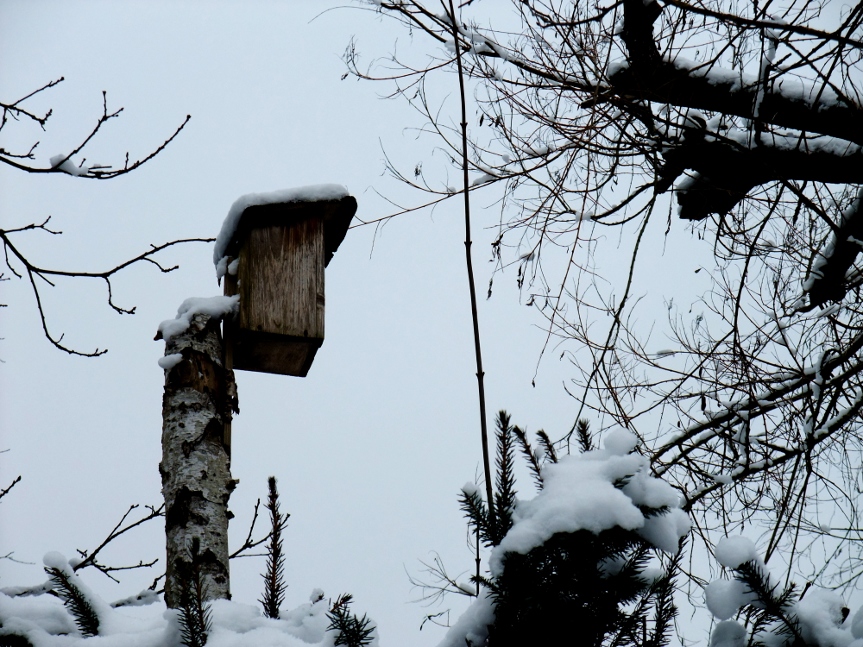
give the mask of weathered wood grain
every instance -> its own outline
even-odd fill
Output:
[[[324,338],[324,294],[323,227],[320,218],[311,218],[288,226],[270,226],[252,229],[240,253],[239,275],[240,309],[240,327],[247,330],[296,337]]]
[[[238,276],[225,276],[225,295],[240,294],[239,314],[235,321],[226,323],[226,335],[235,369],[300,376],[306,376],[318,349],[323,344],[325,314],[324,269],[344,237],[356,207],[355,199],[349,196],[339,200],[261,205],[250,207],[243,214],[235,239],[229,246],[229,252],[239,259]]]

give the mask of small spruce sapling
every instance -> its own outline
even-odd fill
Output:
[[[497,452],[495,464],[496,468],[494,499],[494,516],[488,520],[494,524],[495,545],[499,544],[512,527],[512,516],[516,499],[514,467],[514,438],[513,429],[510,425],[510,416],[504,411],[500,411],[496,420],[497,430],[496,436]]]
[[[375,626],[365,613],[361,618],[352,613],[349,608],[353,595],[345,593],[338,597],[327,615],[330,622],[327,630],[339,632],[334,641],[334,646],[357,647],[365,647],[372,643]]]
[[[183,647],[205,647],[212,628],[211,609],[207,599],[206,586],[201,568],[200,541],[196,536],[188,546],[188,561],[177,559],[177,568],[181,584],[179,618]]]
[[[469,527],[473,528],[482,543],[489,547],[497,546],[512,526],[512,514],[516,496],[514,471],[514,454],[513,435],[519,438],[518,434],[510,424],[510,416],[504,411],[500,411],[496,419],[496,441],[497,447],[495,488],[492,511],[490,512],[478,489],[463,489],[460,496],[460,506],[468,521]]]
[[[285,557],[283,551],[282,532],[286,527],[290,514],[282,514],[280,510],[278,490],[276,486],[277,482],[275,476],[269,476],[268,481],[269,492],[266,507],[270,514],[271,528],[267,550],[267,560],[266,571],[262,576],[265,583],[264,597],[260,601],[263,607],[265,617],[279,619],[279,610],[284,600],[287,586],[284,581],[284,573]]]
[[[599,645],[658,647],[668,644],[673,620],[677,613],[672,597],[680,552],[666,564],[663,575],[649,582],[644,575],[647,565],[657,554],[656,548],[635,531],[615,527],[596,533],[586,530],[556,533],[548,540],[525,554],[506,552],[500,573],[474,579],[489,590],[495,606],[495,621],[489,629],[487,646],[492,647],[519,647],[530,644],[557,644],[562,624],[578,630],[579,644],[593,646]],[[518,443],[539,490],[543,489],[542,465],[558,462],[557,452],[545,433],[537,433],[543,449],[534,450],[522,428],[510,426],[510,416],[501,410],[496,421],[497,453],[494,504],[495,517],[491,516],[477,488],[464,488],[459,502],[469,524],[487,547],[499,546],[512,526],[516,492],[513,465],[514,440]],[[580,420],[575,429],[579,446],[585,452],[595,449],[586,421]],[[645,518],[666,513],[668,508],[638,506]],[[627,478],[613,484],[618,490],[627,486]]]
[[[593,443],[593,439],[589,429],[589,422],[584,419],[578,419],[575,430],[579,446],[581,453],[585,453],[596,449]],[[542,431],[537,433],[548,451],[549,447],[553,451],[547,436]],[[557,462],[555,457],[554,462]]]

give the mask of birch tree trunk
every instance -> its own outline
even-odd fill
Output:
[[[166,568],[165,601],[169,609],[180,606],[181,584],[180,573],[190,572],[192,539],[197,538],[201,545],[196,561],[204,580],[207,599],[230,598],[228,537],[228,499],[236,484],[230,473],[230,445],[225,433],[233,412],[238,412],[234,372],[223,365],[223,349],[218,319],[199,314],[193,317],[189,329],[168,339],[164,355],[181,355],[176,364],[167,367],[163,400],[162,460],[160,467],[166,515]]]

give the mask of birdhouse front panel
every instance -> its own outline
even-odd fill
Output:
[[[322,219],[313,217],[290,220],[284,224],[273,224],[270,219],[247,229],[240,249],[236,281],[226,282],[226,292],[233,291],[240,295],[240,305],[237,319],[230,333],[233,346],[233,364],[235,369],[300,376],[305,377],[324,338],[324,236]]]
[[[240,294],[238,315],[234,320],[224,322],[228,353],[234,369],[300,376],[306,375],[324,338],[324,269],[344,236],[356,208],[354,197],[346,195],[331,199],[258,204],[245,207],[223,251],[226,260],[236,259],[236,264],[225,276],[225,295]]]
[[[239,315],[241,328],[253,331],[271,333],[293,337],[324,339],[324,284],[323,227],[320,218],[310,218],[287,226],[269,226],[251,229],[241,251],[238,272],[240,301],[241,305]]]

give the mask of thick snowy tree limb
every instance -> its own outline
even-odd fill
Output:
[[[665,163],[658,173],[657,190],[662,191],[687,168],[695,171],[698,175],[677,185],[677,197],[680,204],[679,217],[689,220],[700,220],[712,214],[725,215],[756,186],[778,181],[821,182],[850,184],[863,183],[863,149],[855,145],[847,144],[838,150],[818,146],[819,139],[810,143],[798,137],[789,142],[787,137],[773,137],[764,134],[758,144],[749,145],[728,137],[713,136],[708,140],[686,142],[663,153]]]
[[[860,276],[848,276],[863,246],[863,188],[855,200],[841,216],[838,224],[825,246],[817,255],[810,271],[810,277],[804,284],[804,290],[809,300],[809,309],[825,305],[828,301],[841,302],[851,287],[860,285]]]
[[[802,87],[797,96],[783,91],[780,83],[764,91],[756,83],[741,85],[739,75],[710,66],[699,66],[683,61],[674,62],[663,60],[648,68],[643,65],[623,66],[608,78],[608,91],[619,97],[626,97],[627,101],[648,101],[749,118],[753,117],[753,107],[762,92],[760,113],[768,121],[776,126],[826,135],[863,145],[862,107],[846,97],[832,101],[818,99],[818,87]],[[788,85],[793,88],[794,81],[789,79]]]

